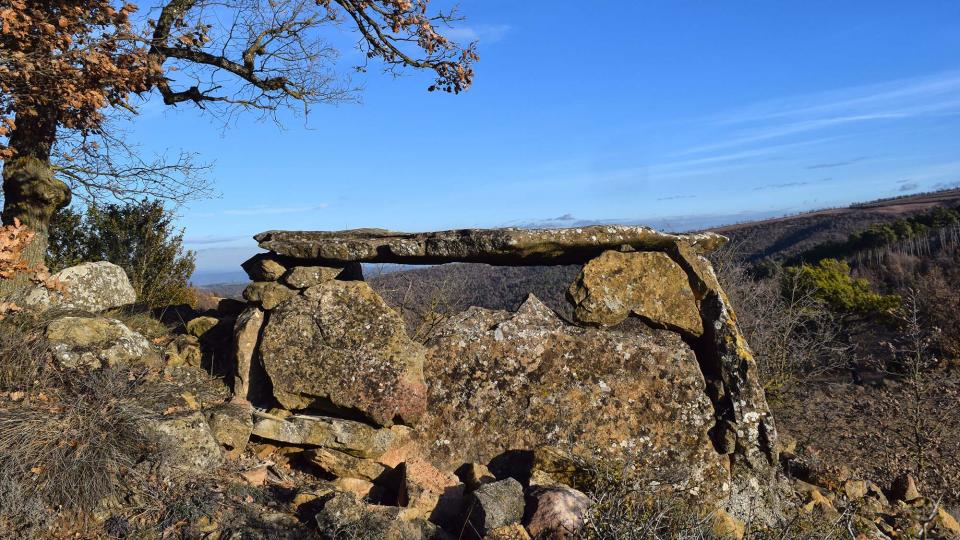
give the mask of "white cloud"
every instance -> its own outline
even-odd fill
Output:
[[[308,212],[320,210],[328,208],[330,204],[322,203],[318,205],[291,207],[258,207],[235,209],[225,210],[220,213],[224,215],[243,216],[266,215],[291,214]]]
[[[748,146],[769,140],[853,125],[881,121],[894,121],[929,116],[960,115],[960,72],[952,71],[934,75],[893,81],[877,84],[844,88],[833,91],[767,101],[730,111],[704,119],[704,123],[726,130],[723,140],[688,148],[674,154],[680,156],[709,153]]]
[[[499,24],[495,25],[478,25],[458,27],[447,29],[443,29],[441,32],[444,36],[461,43],[467,43],[477,41],[485,43],[494,43],[503,40],[508,34],[513,32],[514,28],[510,25],[506,24]]]
[[[788,118],[805,119],[892,113],[912,108],[930,106],[933,110],[946,103],[955,108],[960,102],[955,98],[960,92],[960,71],[951,71],[927,76],[903,79],[876,84],[855,86],[830,91],[763,102],[719,115],[712,120],[721,124],[738,124],[767,121]]]

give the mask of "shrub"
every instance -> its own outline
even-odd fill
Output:
[[[795,386],[800,382],[840,367],[845,363],[844,354],[847,348],[840,339],[842,330],[839,318],[830,312],[812,291],[799,287],[796,278],[783,272],[779,267],[768,265],[765,269],[766,278],[755,278],[737,256],[734,247],[719,251],[714,256],[714,264],[721,284],[733,303],[739,326],[754,353],[761,383],[768,392],[775,392]]]
[[[48,265],[57,270],[86,261],[109,261],[122,267],[128,275],[141,303],[154,307],[190,303],[194,296],[189,286],[189,280],[195,268],[194,253],[183,249],[183,230],[177,231],[173,226],[174,215],[158,201],[146,200],[136,203],[88,206],[84,216],[69,208],[59,210],[52,218],[48,254]]]
[[[868,280],[852,278],[847,262],[834,259],[823,259],[815,265],[805,265],[786,269],[784,284],[784,295],[791,294],[791,289],[795,288],[804,293],[808,293],[821,300],[835,312],[845,314],[882,314],[894,309],[899,305],[899,297],[892,295],[882,295],[872,291]]]

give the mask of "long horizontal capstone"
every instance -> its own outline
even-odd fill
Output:
[[[499,229],[468,229],[413,233],[397,232],[380,229],[360,229],[341,231],[267,231],[254,236],[260,247],[283,257],[332,264],[342,264],[354,262],[411,264],[437,264],[453,262],[484,263],[494,265],[545,265],[585,263],[607,250],[632,251],[654,251],[667,249],[679,242],[687,243],[700,253],[712,251],[723,245],[727,239],[716,233],[672,234],[641,226],[599,225],[578,228],[544,229],[503,228]]]

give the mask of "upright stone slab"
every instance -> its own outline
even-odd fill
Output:
[[[619,332],[568,325],[532,295],[516,313],[473,308],[452,318],[437,330],[437,336],[429,341],[425,370],[429,387],[429,408],[416,431],[425,452],[442,470],[470,462],[485,463],[512,450],[557,445],[580,457],[612,464],[629,463],[635,477],[670,483],[681,489],[699,488],[702,493],[722,497],[726,478],[724,458],[716,452],[707,433],[714,426],[714,413],[695,354],[677,334],[667,331]]]
[[[250,306],[238,316],[234,328],[234,350],[236,370],[234,377],[234,395],[248,401],[251,397],[250,392],[251,378],[258,372],[254,371],[256,348],[264,318],[264,313],[259,307]]]
[[[423,375],[423,348],[406,335],[403,320],[363,281],[326,281],[279,305],[269,316],[261,337],[259,355],[276,399],[287,409],[318,409],[363,417],[380,425],[388,426],[396,422],[413,423],[424,413],[426,405],[426,388]]]

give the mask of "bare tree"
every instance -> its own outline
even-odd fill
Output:
[[[442,35],[438,29],[458,19],[454,13],[431,11],[428,0],[160,0],[148,9],[148,22],[139,28],[130,15],[142,6],[110,0],[0,0],[0,135],[8,139],[0,149],[3,160],[4,225],[18,220],[36,233],[23,257],[36,265],[43,259],[51,214],[69,203],[74,190],[87,197],[156,196],[181,200],[203,194],[208,187],[191,153],[170,158],[144,158],[117,134],[114,122],[138,114],[131,97],[157,91],[167,106],[190,105],[227,119],[249,110],[274,119],[278,110],[291,107],[306,113],[313,105],[356,100],[357,90],[337,62],[338,51],[325,37],[330,30],[352,30],[365,57],[361,70],[374,60],[391,73],[407,68],[432,71],[436,80],[429,89],[457,93],[469,87],[473,78],[472,63],[478,59],[473,45],[462,46]],[[0,294],[16,287],[15,279],[0,281]]]

